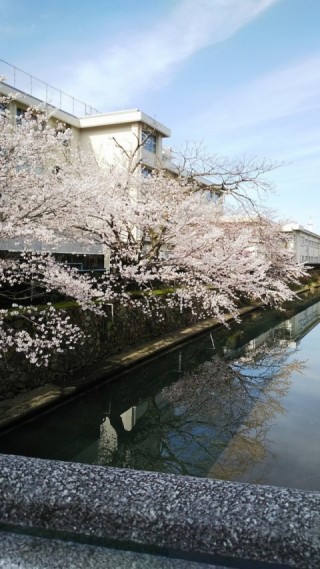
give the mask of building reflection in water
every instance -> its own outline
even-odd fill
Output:
[[[101,423],[97,462],[101,464],[200,476],[205,476],[230,479],[242,476],[253,463],[261,461],[265,457],[268,433],[273,417],[285,413],[281,401],[288,391],[292,374],[303,370],[303,363],[296,358],[297,347],[301,338],[320,321],[320,302],[246,343],[241,345],[242,334],[238,332],[230,336],[222,350],[212,350],[212,357],[192,371],[183,372],[183,359],[181,351],[176,354],[177,361],[174,370],[177,379],[157,393],[148,396],[124,411],[118,399],[112,402],[109,413]]]

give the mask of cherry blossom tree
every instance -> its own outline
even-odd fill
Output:
[[[239,300],[278,304],[293,297],[289,284],[298,280],[302,271],[282,245],[284,239],[279,226],[257,211],[252,189],[266,188],[262,175],[270,169],[269,165],[254,163],[223,163],[219,171],[217,160],[205,156],[196,160],[187,158],[169,172],[161,166],[150,175],[143,176],[140,167],[132,167],[135,159],[126,155],[116,164],[109,164],[70,143],[71,134],[44,112],[30,110],[14,125],[9,112],[3,109],[0,115],[0,229],[1,249],[6,251],[6,241],[19,241],[22,254],[3,256],[0,260],[0,294],[5,300],[0,316],[0,355],[14,349],[21,352],[36,365],[47,364],[51,352],[74,346],[81,336],[81,331],[69,321],[67,315],[50,305],[41,310],[36,307],[21,308],[11,292],[18,289],[22,295],[28,287],[40,294],[56,291],[77,301],[81,309],[103,313],[103,303],[117,300],[128,305],[135,304],[161,319],[160,303],[166,302],[172,307],[189,308],[200,318],[214,316],[224,323],[227,312],[238,318]],[[89,248],[97,243],[110,257],[108,270],[99,281],[58,263],[51,253],[61,242],[80,243]],[[225,193],[236,198],[237,210],[227,214],[219,199],[215,200],[218,187],[220,195]],[[167,294],[159,297],[151,293],[160,286],[168,289]],[[15,319],[25,320],[26,326],[15,328]],[[209,175],[209,182],[205,184],[199,176]],[[131,293],[138,290],[140,295]]]
[[[255,210],[248,216],[248,202],[245,203],[246,212],[240,207],[237,196],[237,210],[226,211],[219,200],[212,199],[212,189],[200,183],[198,179],[186,181],[185,176],[170,177],[166,170],[159,170],[143,178],[138,171],[128,173],[125,167],[105,165],[94,176],[95,181],[90,204],[77,229],[99,240],[110,252],[110,268],[114,281],[124,291],[134,287],[150,293],[160,283],[175,290],[165,297],[168,303],[186,306],[197,312],[199,317],[214,316],[224,323],[226,311],[237,317],[240,297],[246,300],[278,305],[294,296],[288,285],[298,280],[303,269],[293,261],[292,256],[284,247],[285,241],[280,225]],[[84,185],[92,183],[92,167],[87,172],[88,162],[83,160],[77,169]]]
[[[50,253],[58,243],[72,239],[67,230],[69,223],[77,217],[80,210],[89,198],[78,186],[73,168],[68,162],[68,145],[69,133],[64,133],[59,124],[50,123],[50,117],[44,112],[30,110],[15,124],[7,106],[10,100],[3,98],[1,102],[0,125],[0,240],[1,247],[0,270],[0,357],[6,358],[7,353],[14,350],[25,355],[29,361],[38,365],[47,365],[50,356],[53,352],[73,347],[82,337],[81,329],[71,324],[68,314],[49,305],[42,306],[25,306],[26,302],[54,291],[76,300],[81,308],[102,312],[96,301],[103,295],[90,277],[81,275],[70,267],[57,263]],[[7,254],[10,248],[20,249],[20,254]],[[60,174],[62,163],[66,170],[65,176]],[[74,185],[68,182],[72,175]],[[105,288],[104,297],[108,294]]]

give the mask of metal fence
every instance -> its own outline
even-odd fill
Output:
[[[18,68],[0,59],[0,74],[1,82],[17,90],[33,97],[53,107],[64,111],[75,116],[81,116],[95,114],[99,114],[100,111],[84,102],[79,100],[72,96],[62,91]]]

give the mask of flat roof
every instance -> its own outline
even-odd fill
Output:
[[[171,130],[139,109],[128,109],[119,111],[97,114],[87,115],[83,117],[78,117],[80,128],[87,128],[112,125],[121,124],[142,123],[163,135],[161,136],[167,137],[171,136]]]
[[[124,124],[141,123],[146,125],[159,133],[164,137],[171,137],[171,130],[160,122],[154,119],[139,109],[130,109],[112,112],[86,115],[81,117],[74,115],[47,103],[41,99],[37,98],[10,85],[0,82],[0,93],[4,95],[13,95],[15,101],[29,107],[36,107],[45,106],[53,116],[59,120],[79,129],[108,126],[119,124]]]
[[[282,229],[283,231],[284,232],[300,232],[317,238],[320,239],[320,235],[310,230],[305,228],[297,223],[291,223],[284,225]]]

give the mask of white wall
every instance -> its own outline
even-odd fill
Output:
[[[287,248],[294,253],[296,262],[300,263],[304,262],[317,264],[320,263],[320,235],[311,232],[297,224],[291,224],[284,226],[283,231],[289,236],[289,240],[287,244]]]

